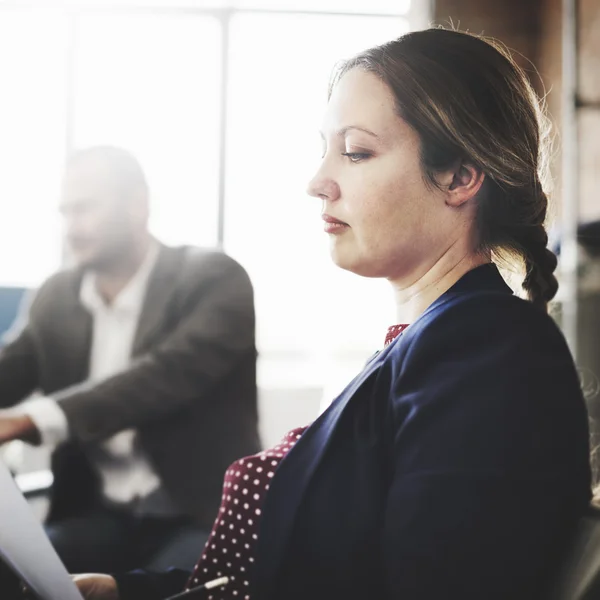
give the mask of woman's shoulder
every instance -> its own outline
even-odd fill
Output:
[[[553,377],[570,382],[574,386],[579,385],[579,378],[574,361],[563,334],[550,316],[529,302],[506,293],[482,292],[481,293],[449,295],[436,303],[406,330],[380,358],[380,381],[388,381],[391,387],[406,377],[424,379],[430,382],[441,379],[450,374],[453,378],[465,377],[472,381],[473,374],[486,374],[495,381],[500,373],[512,373],[511,377],[527,381],[547,377],[548,365],[552,365]]]
[[[426,311],[405,333],[405,345],[409,346],[433,343],[437,345],[450,343],[455,347],[457,341],[464,345],[471,343],[481,344],[481,348],[492,347],[502,341],[511,339],[531,347],[551,345],[555,348],[568,353],[568,349],[562,333],[552,317],[528,301],[508,293],[481,291],[476,293],[460,294],[450,294],[443,296]]]
[[[545,414],[547,420],[563,423],[569,419],[576,429],[584,431],[586,426],[585,409],[577,370],[563,335],[551,317],[530,303],[509,294],[483,292],[444,298],[405,331],[386,357],[380,371],[378,392],[384,403],[392,408],[397,422],[403,423],[407,415],[423,407],[433,415],[454,409],[465,418],[494,415],[496,422],[502,417],[510,420]]]

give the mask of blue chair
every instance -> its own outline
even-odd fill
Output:
[[[24,297],[28,290],[22,287],[0,287],[0,341],[13,325],[18,315],[20,306]]]

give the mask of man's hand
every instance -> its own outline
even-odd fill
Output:
[[[118,600],[118,591],[117,584],[114,578],[108,575],[100,574],[80,574],[78,575],[73,575],[72,579],[81,594],[85,600]]]
[[[30,444],[39,445],[41,442],[40,434],[32,420],[29,416],[25,415],[18,416],[14,415],[10,416],[0,416],[0,445],[15,440],[21,440]]]

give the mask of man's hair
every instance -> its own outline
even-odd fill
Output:
[[[139,161],[131,152],[119,147],[107,145],[99,145],[77,150],[71,154],[67,162],[67,169],[83,162],[96,160],[107,165],[110,171],[114,175],[116,183],[125,190],[138,188],[148,192],[148,183],[143,169]]]

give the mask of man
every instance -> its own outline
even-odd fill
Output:
[[[52,445],[54,481],[47,532],[70,572],[111,571],[147,565],[157,568],[175,566],[191,568],[203,545],[219,506],[224,471],[234,459],[260,450],[257,431],[255,326],[252,287],[244,270],[224,253],[188,248],[169,248],[158,243],[148,231],[149,204],[147,183],[138,161],[123,149],[96,147],[75,153],[66,167],[61,204],[68,245],[78,266],[56,273],[41,287],[31,305],[25,327],[0,354],[0,408],[11,407],[37,392],[42,394],[10,410],[0,411],[0,444],[15,439]]]

